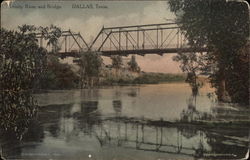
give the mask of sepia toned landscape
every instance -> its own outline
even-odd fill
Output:
[[[1,3],[1,14],[0,91],[0,160],[7,160],[124,160],[224,160],[228,159],[239,160],[249,159],[250,141],[249,74],[249,53],[250,48],[249,27],[249,5],[244,1],[207,0],[127,1],[5,1]]]

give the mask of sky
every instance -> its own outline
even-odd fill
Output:
[[[170,12],[166,1],[13,1],[15,2],[10,2],[8,7],[6,2],[1,4],[1,26],[6,28],[15,30],[19,25],[28,24],[38,26],[49,26],[52,24],[57,26],[65,30],[69,29],[76,32],[80,32],[86,41],[90,43],[103,26],[110,27],[128,25],[155,24],[153,23],[166,23],[166,19],[175,19],[175,16]],[[174,54],[164,54],[163,56],[157,55],[136,56],[136,60],[143,71],[151,72],[180,73],[179,64],[171,60]],[[90,8],[73,8],[76,5],[80,5],[85,7],[89,6]],[[104,63],[110,63],[109,58],[104,58]],[[96,5],[105,7],[103,8],[96,8]],[[45,6],[45,8],[37,8],[40,6]],[[91,4],[94,8],[91,8]]]

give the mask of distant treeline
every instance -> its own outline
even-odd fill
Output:
[[[162,73],[142,73],[144,74],[140,74],[142,75],[134,79],[134,83],[141,84],[153,84],[167,82],[186,81],[185,80],[186,77],[185,74],[178,74]]]
[[[184,82],[186,78],[186,75],[184,74],[179,74],[161,73],[155,73],[149,72],[151,73],[140,73],[139,76],[132,78],[117,78],[105,77],[104,80],[100,81],[99,85],[101,86],[114,85],[127,85],[146,84],[155,84],[171,82]]]
[[[40,80],[40,85],[35,86],[36,89],[69,89],[80,88],[80,76],[78,72],[72,70],[71,66],[68,64],[63,64],[59,62],[57,58],[56,58],[52,56],[48,58],[50,59],[45,73]],[[96,86],[118,85],[140,84],[154,84],[168,82],[179,82],[183,81],[184,82],[186,77],[185,74],[180,74],[158,73],[148,73],[142,72],[137,74],[139,75],[137,76],[131,76],[130,78],[126,78],[117,75],[115,78],[111,76],[101,76]]]

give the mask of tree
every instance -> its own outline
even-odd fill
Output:
[[[49,53],[53,54],[57,53],[60,49],[59,45],[58,44],[58,39],[62,34],[62,33],[61,29],[56,26],[52,25],[49,27],[41,27],[41,26],[36,29],[37,30],[41,33],[41,37],[43,37],[46,41],[47,39],[47,46],[51,46],[52,47],[52,51]]]
[[[34,117],[36,113],[36,104],[32,96],[32,89],[34,86],[36,81],[40,76],[43,71],[44,67],[46,51],[45,49],[41,48],[37,45],[35,35],[33,32],[36,29],[32,26],[22,26],[19,31],[8,31],[2,28],[1,29],[1,36],[0,40],[1,48],[0,58],[1,62],[0,79],[0,86],[1,90],[0,97],[0,123],[1,129],[7,130],[13,132],[14,132],[20,140],[25,129],[29,125],[30,119]]]
[[[137,63],[136,60],[135,56],[133,55],[132,54],[131,59],[128,63],[129,67],[130,70],[134,72],[140,72],[140,68]]]
[[[36,113],[36,109],[37,105],[32,95],[34,91],[33,90],[39,83],[39,81],[44,74],[47,62],[47,50],[38,46],[36,36],[36,32],[42,30],[42,27],[38,28],[34,26],[30,25],[18,26],[19,30],[17,31],[9,31],[1,27],[1,33],[0,42],[1,46],[0,59],[0,90],[1,88],[0,97],[0,126],[1,132],[6,130],[16,134],[16,138],[21,139],[24,132],[27,128],[31,120],[35,117]],[[55,35],[53,40],[45,34],[45,38],[50,42],[56,44],[58,35],[60,34],[56,34],[52,31],[49,35]],[[56,29],[58,33],[56,26],[52,26],[46,30],[52,29]]]
[[[116,56],[111,56],[112,63],[112,67],[117,68],[115,69],[120,69],[122,66],[122,57],[118,55],[114,55]]]
[[[46,71],[40,80],[40,84],[38,89],[70,89],[78,87],[79,81],[79,76],[76,74],[78,73],[73,72],[70,65],[61,63],[60,62],[57,56],[50,54],[48,54],[47,57]]]
[[[122,57],[118,55],[113,55],[115,56],[111,56],[112,63],[112,67],[115,68],[116,72],[116,76],[118,76],[118,70],[121,69],[123,63],[122,62]]]
[[[81,76],[80,85],[82,89],[85,83],[88,86],[93,86],[94,84],[94,79],[99,78],[100,73],[102,65],[103,62],[101,57],[100,56],[97,52],[85,52],[84,54],[83,52],[79,62],[80,70],[80,74]]]
[[[242,64],[240,49],[247,45],[247,40],[249,36],[249,11],[246,4],[234,1],[218,0],[195,0],[191,1],[187,0],[168,0],[170,10],[176,14],[177,18],[176,20],[192,47],[206,47],[210,48],[210,52],[205,55],[208,65],[205,66],[203,71],[209,71],[210,81],[217,90],[218,99],[222,101],[226,100],[226,91],[228,92],[231,98],[232,102],[249,103],[248,97],[245,99],[239,98],[243,95],[249,95],[249,84],[245,77],[243,80],[241,76],[233,77],[241,71],[237,64]],[[233,84],[240,80],[243,83],[236,85]],[[243,92],[242,90],[243,86],[248,86]],[[249,65],[246,66],[249,70]],[[234,89],[234,92],[229,91]],[[245,72],[240,74],[246,74]]]
[[[118,55],[115,55],[110,57],[112,61],[112,67],[115,68],[115,74],[117,78],[118,76],[118,72],[120,68],[121,70],[122,66],[122,57]]]
[[[192,89],[192,92],[193,96],[197,96],[199,88],[201,88],[203,85],[203,83],[199,81],[198,80],[198,74],[203,66],[204,66],[203,59],[203,53],[196,54],[194,53],[178,53],[178,55],[173,57],[173,60],[176,61],[180,62],[180,67],[182,70],[182,71],[187,73],[186,82],[188,82]]]

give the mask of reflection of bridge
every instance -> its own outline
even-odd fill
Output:
[[[198,133],[192,136],[198,136],[200,140],[200,145],[196,146],[197,147],[191,146],[185,146],[182,141],[183,137],[182,131],[182,127],[179,128],[175,126],[150,125],[149,125],[142,121],[141,122],[132,120],[119,119],[115,118],[114,119],[110,118],[112,119],[103,120],[102,124],[99,128],[99,131],[95,131],[95,134],[101,145],[114,145],[121,146],[125,148],[134,148],[138,150],[159,152],[166,153],[180,154],[192,156],[203,156],[201,155],[196,155],[200,153],[199,152],[203,153],[204,151],[203,144],[202,140],[203,140],[201,132],[197,135]]]
[[[80,146],[88,147],[88,143],[91,139],[91,143],[95,144],[99,147],[104,148],[132,149],[136,150],[163,153],[170,153],[180,155],[186,155],[203,158],[212,159],[234,159],[244,156],[250,142],[243,139],[249,135],[249,133],[245,128],[241,128],[241,126],[237,132],[231,132],[231,126],[228,128],[218,129],[214,129],[214,127],[201,124],[190,123],[182,120],[181,122],[170,122],[163,119],[150,119],[143,117],[128,117],[123,115],[123,104],[121,100],[117,99],[112,101],[113,107],[113,112],[102,114],[102,110],[99,106],[99,101],[93,100],[70,104],[61,104],[44,106],[39,109],[38,116],[38,120],[39,124],[34,124],[29,131],[28,143],[32,137],[40,144],[46,132],[46,136],[50,135],[57,139],[58,138],[70,144],[74,144],[76,139],[78,141]],[[81,97],[85,97],[87,99],[97,96],[97,92],[93,92],[93,90],[85,90],[81,93]],[[53,117],[53,119],[49,119],[48,117]],[[96,148],[93,149],[97,152]],[[193,109],[189,111],[194,111]]]
[[[102,117],[98,109],[98,101],[87,101],[72,105],[73,106],[65,105],[63,110],[59,108],[63,107],[50,106],[49,109],[57,112],[58,114],[53,116],[59,121],[55,128],[59,127],[56,131],[60,131],[60,136],[64,136],[68,138],[82,135],[86,136],[86,138],[94,136],[99,143],[101,147],[117,147],[134,149],[139,150],[155,152],[179,154],[193,156],[202,156],[202,153],[206,152],[207,143],[203,135],[204,132],[198,128],[187,125],[178,124],[169,122],[162,119],[156,120],[134,117],[126,117],[121,115],[122,111],[122,103],[118,100],[113,100],[113,108],[115,112],[114,115]],[[55,113],[50,111],[49,114],[54,114]],[[77,137],[79,140],[84,137]],[[192,144],[195,140],[196,144]],[[44,111],[40,113],[44,114]]]
[[[70,31],[63,31],[61,36],[58,40],[58,43],[60,50],[59,52],[63,58],[68,56],[75,57],[80,57],[80,51],[91,51],[98,52],[102,55],[106,56],[115,55],[120,55],[137,54],[141,55],[150,54],[159,54],[161,55],[165,53],[191,52],[206,52],[208,48],[192,48],[188,45],[183,33],[181,33],[179,26],[175,23],[163,23],[161,24],[155,24],[141,25],[129,26],[102,28],[94,40],[89,46],[80,34],[80,33],[77,34]],[[43,43],[43,37],[38,35],[37,37],[40,41],[40,46],[44,47],[46,43]]]

